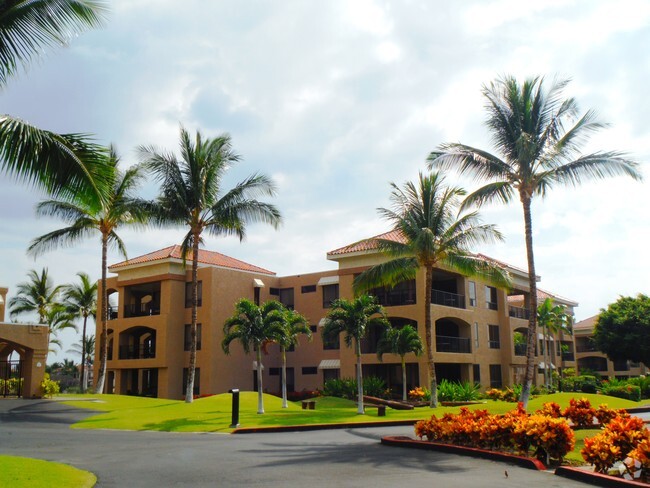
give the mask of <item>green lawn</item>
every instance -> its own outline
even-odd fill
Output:
[[[58,488],[80,488],[93,487],[96,483],[97,479],[94,474],[63,464],[28,458],[21,457],[0,455],[0,485],[18,488]]]

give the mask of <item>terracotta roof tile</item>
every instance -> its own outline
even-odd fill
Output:
[[[198,262],[203,264],[233,269],[270,275],[275,275],[274,272],[247,263],[217,252],[204,250],[199,250]],[[174,245],[115,264],[109,267],[111,271],[128,266],[170,259],[182,259],[181,250],[181,245]],[[191,262],[193,253],[189,253],[186,259]]]
[[[577,322],[573,325],[573,329],[576,330],[593,330],[595,326],[598,316],[599,315],[595,315],[593,316],[588,318],[581,321]]]
[[[339,255],[357,252],[368,251],[377,249],[377,239],[382,239],[400,242],[406,242],[401,232],[397,230],[393,230],[385,233],[374,236],[334,250],[327,253],[329,255]]]

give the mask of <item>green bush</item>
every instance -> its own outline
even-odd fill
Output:
[[[385,382],[381,378],[373,376],[368,377],[363,379],[364,394],[370,396],[381,398],[385,398],[388,396],[387,394]],[[355,383],[355,392],[356,390],[356,380]]]
[[[469,382],[454,382],[444,379],[440,381],[438,388],[438,397],[439,401],[453,401],[457,402],[462,401],[474,401],[480,399],[480,385]]]
[[[10,378],[6,380],[0,379],[0,391],[4,392],[6,388],[6,390],[8,395],[17,395],[22,387],[23,383],[23,378]]]
[[[638,386],[641,390],[641,396],[644,400],[650,398],[650,376],[641,376],[637,377],[633,377],[628,380],[629,383]]]
[[[634,401],[641,401],[641,389],[639,386],[631,384],[623,385],[615,385],[605,384],[601,387],[600,392],[601,394],[615,397],[622,398]]]
[[[357,380],[350,378],[336,378],[338,379],[327,380],[323,386],[323,395],[341,398],[346,398],[349,400],[356,400],[357,396]],[[387,398],[386,385],[382,379],[375,376],[369,376],[363,379],[363,394],[380,398]]]
[[[50,375],[46,372],[40,385],[42,392],[44,396],[49,396],[50,398],[55,394],[59,393],[60,389],[59,381],[54,381],[50,379]]]
[[[600,384],[599,380],[596,376],[588,375],[579,375],[581,376],[564,377],[561,381],[561,390],[567,392],[573,392],[596,393],[597,390]]]

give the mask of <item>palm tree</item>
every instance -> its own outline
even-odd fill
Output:
[[[379,251],[388,257],[389,261],[372,267],[357,276],[354,281],[355,292],[366,291],[379,286],[394,286],[401,282],[415,278],[418,269],[425,268],[425,299],[423,305],[425,313],[425,339],[431,395],[431,408],[437,407],[437,381],[433,354],[431,308],[433,273],[434,268],[442,266],[468,276],[478,277],[501,286],[509,286],[507,273],[501,268],[470,253],[468,248],[474,245],[503,239],[494,226],[481,223],[477,212],[463,214],[459,213],[460,199],[465,193],[462,188],[444,186],[444,177],[436,173],[425,175],[420,173],[418,183],[407,182],[401,190],[395,183],[391,184],[393,190],[391,194],[392,209],[379,208],[380,214],[391,223],[400,236],[399,240],[383,239],[374,239]]]
[[[549,346],[549,341],[548,336],[556,336],[562,331],[568,331],[569,316],[566,312],[566,307],[562,305],[555,305],[551,297],[547,297],[537,308],[537,322],[542,327],[542,331],[544,347],[544,356],[545,368],[544,372],[546,385],[551,385],[552,379],[550,368],[550,364],[554,364],[555,358],[555,348]],[[549,354],[547,360],[547,351]]]
[[[255,222],[266,222],[277,228],[281,219],[279,211],[272,205],[256,200],[260,196],[273,196],[276,188],[269,178],[260,174],[250,176],[228,191],[224,191],[222,180],[226,171],[241,158],[232,151],[230,135],[225,134],[213,139],[203,138],[198,131],[193,141],[185,129],[181,127],[180,132],[181,159],[170,153],[162,152],[153,147],[141,147],[140,151],[144,163],[162,184],[155,221],[159,225],[184,225],[189,229],[181,244],[183,261],[189,256],[192,260],[192,298],[190,360],[185,402],[192,403],[196,357],[198,263],[199,249],[204,231],[216,236],[237,235],[241,241],[245,237],[247,224]]]
[[[637,169],[638,165],[619,152],[611,151],[580,155],[579,148],[592,134],[605,126],[596,120],[594,111],[587,111],[573,123],[579,112],[576,102],[573,98],[563,98],[563,91],[569,80],[555,81],[546,92],[542,77],[529,78],[520,85],[513,76],[506,76],[482,88],[487,101],[487,125],[492,135],[495,148],[502,157],[459,143],[443,144],[428,156],[429,168],[454,169],[488,183],[469,195],[464,205],[481,204],[496,201],[508,203],[518,196],[523,209],[529,281],[528,310],[537,311],[537,291],[533,244],[531,205],[534,196],[543,197],[556,184],[576,186],[584,179],[599,179],[619,175],[627,175],[638,180],[642,178]],[[536,313],[529,313],[526,376],[520,399],[526,409],[533,379],[535,363]]]
[[[82,338],[80,343],[82,348],[81,355],[80,388],[81,393],[85,393],[86,387],[86,383],[84,383],[87,351],[85,347],[87,342],[86,329],[87,331],[87,321],[89,316],[95,317],[97,305],[97,293],[98,289],[97,282],[93,282],[86,273],[81,272],[76,274],[80,279],[80,283],[73,285],[68,285],[65,289],[65,303],[69,312],[75,316],[83,318]]]
[[[401,360],[402,377],[403,385],[402,400],[407,401],[407,379],[405,357],[407,353],[413,353],[417,356],[421,355],[424,349],[420,336],[415,328],[407,324],[400,328],[393,327],[387,331],[385,335],[380,340],[377,347],[377,355],[381,361],[383,354],[387,353],[399,355]]]
[[[105,151],[86,134],[58,134],[37,128],[15,117],[3,114],[0,118],[0,167],[15,176],[55,194],[103,193],[103,183],[108,171],[104,163]],[[87,0],[45,0],[23,1],[12,0],[0,3],[0,89],[6,85],[9,77],[15,74],[21,66],[27,67],[31,61],[40,56],[46,48],[60,46],[87,29],[101,25],[105,14],[104,3]]]
[[[12,319],[19,315],[26,313],[36,313],[38,316],[38,324],[46,324],[48,313],[57,302],[62,286],[54,286],[48,272],[47,268],[43,268],[39,276],[35,269],[28,272],[29,281],[17,284],[17,295],[9,300],[9,309]]]
[[[279,335],[273,340],[279,344],[281,350],[282,368],[282,408],[288,408],[287,397],[286,372],[286,350],[298,345],[300,335],[306,335],[311,341],[312,335],[307,319],[299,313],[293,310],[286,308],[279,312],[277,318],[280,326]]]
[[[60,349],[62,348],[62,344],[58,336],[59,332],[66,329],[72,329],[77,331],[77,327],[74,321],[75,316],[69,312],[66,306],[60,303],[55,303],[49,307],[46,313],[45,320],[49,330],[49,345],[51,346],[55,345]],[[54,348],[50,348],[50,352],[54,352]]]
[[[102,306],[100,313],[101,326],[100,345],[100,366],[95,393],[102,393],[104,385],[108,350],[107,338],[108,302],[106,283],[107,267],[107,254],[109,246],[114,246],[123,257],[127,258],[125,245],[116,232],[121,226],[143,224],[147,219],[152,206],[147,202],[134,196],[143,174],[139,167],[133,167],[123,172],[118,169],[119,160],[112,150],[107,165],[113,169],[109,181],[109,198],[101,199],[95,195],[80,194],[73,200],[69,199],[49,200],[40,202],[37,207],[37,215],[59,217],[69,226],[51,232],[33,240],[28,249],[28,253],[39,255],[58,246],[70,246],[82,239],[98,233],[100,237],[102,257],[101,284]]]
[[[322,331],[322,336],[325,341],[332,342],[338,339],[341,333],[345,333],[345,342],[348,347],[352,347],[354,341],[354,348],[357,360],[356,376],[357,378],[358,414],[364,414],[363,397],[363,381],[361,357],[361,341],[366,335],[370,327],[379,327],[383,329],[390,327],[383,307],[377,303],[375,297],[367,295],[361,295],[353,300],[339,299],[332,301],[330,309],[325,319],[325,324]]]
[[[266,302],[260,306],[247,299],[240,299],[235,306],[235,313],[224,323],[224,337],[222,341],[222,348],[226,354],[230,354],[230,344],[236,340],[240,342],[245,353],[249,354],[252,349],[256,352],[256,358],[258,401],[258,414],[264,414],[262,371],[262,351],[266,344],[275,340],[282,334],[282,319],[283,307],[281,303],[273,300]]]
[[[85,357],[85,361],[82,361],[81,366],[81,391],[85,392],[88,386],[87,373],[92,367],[95,350],[95,335],[90,335],[85,337],[85,340],[81,340],[73,344],[66,352]]]

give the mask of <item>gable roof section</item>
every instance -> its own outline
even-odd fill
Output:
[[[358,241],[354,243],[328,252],[327,257],[354,253],[368,251],[376,250],[378,247],[377,239],[381,239],[405,243],[405,240],[401,232],[397,230],[393,230],[382,234]]]
[[[275,275],[275,272],[244,262],[217,252],[204,250],[200,249],[198,256],[198,263],[204,265],[231,269],[269,275]],[[111,265],[108,270],[114,272],[127,267],[143,265],[159,261],[169,260],[182,261],[181,245],[174,245],[153,252]],[[190,252],[186,259],[189,264],[192,260],[192,253]]]

